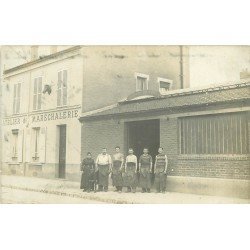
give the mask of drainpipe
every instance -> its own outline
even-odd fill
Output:
[[[183,89],[184,87],[183,81],[184,77],[183,72],[183,47],[182,45],[178,46],[180,47],[180,88]]]

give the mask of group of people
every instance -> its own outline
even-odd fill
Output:
[[[125,159],[123,154],[120,151],[120,146],[115,147],[115,152],[112,157],[108,154],[106,148],[102,148],[102,153],[98,155],[96,161],[92,158],[92,155],[89,151],[86,158],[82,160],[81,167],[82,174],[81,181],[81,188],[84,192],[97,191],[108,191],[109,181],[109,175],[111,174],[112,183],[117,192],[122,192],[123,187],[127,188],[126,192],[131,192],[135,193],[137,187],[140,187],[143,193],[150,192],[152,184],[151,179],[152,173],[155,176],[154,181],[156,191],[164,193],[166,190],[167,168],[168,162],[166,154],[165,155],[162,146],[158,150],[158,155],[156,155],[153,168],[153,160],[147,148],[143,148],[143,153],[139,159],[139,164],[136,156],[132,148],[128,149],[128,154]]]

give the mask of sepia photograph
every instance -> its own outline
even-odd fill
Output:
[[[1,76],[0,93],[1,112],[0,141],[0,203],[7,204],[250,204],[250,46],[182,45],[11,45],[0,45],[0,72]]]

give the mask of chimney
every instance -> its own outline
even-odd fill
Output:
[[[37,60],[38,58],[38,45],[35,45],[31,46],[31,60],[34,61],[32,60]]]

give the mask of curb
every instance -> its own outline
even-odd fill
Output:
[[[114,204],[135,204],[135,203],[124,200],[108,199],[95,196],[91,195],[90,196],[82,194],[74,194],[66,192],[58,191],[54,190],[38,189],[25,187],[21,187],[10,185],[1,185],[1,187],[4,187],[12,189],[17,189],[25,191],[39,192],[42,193],[52,194],[61,196],[65,196],[69,197],[85,199],[97,201]]]

